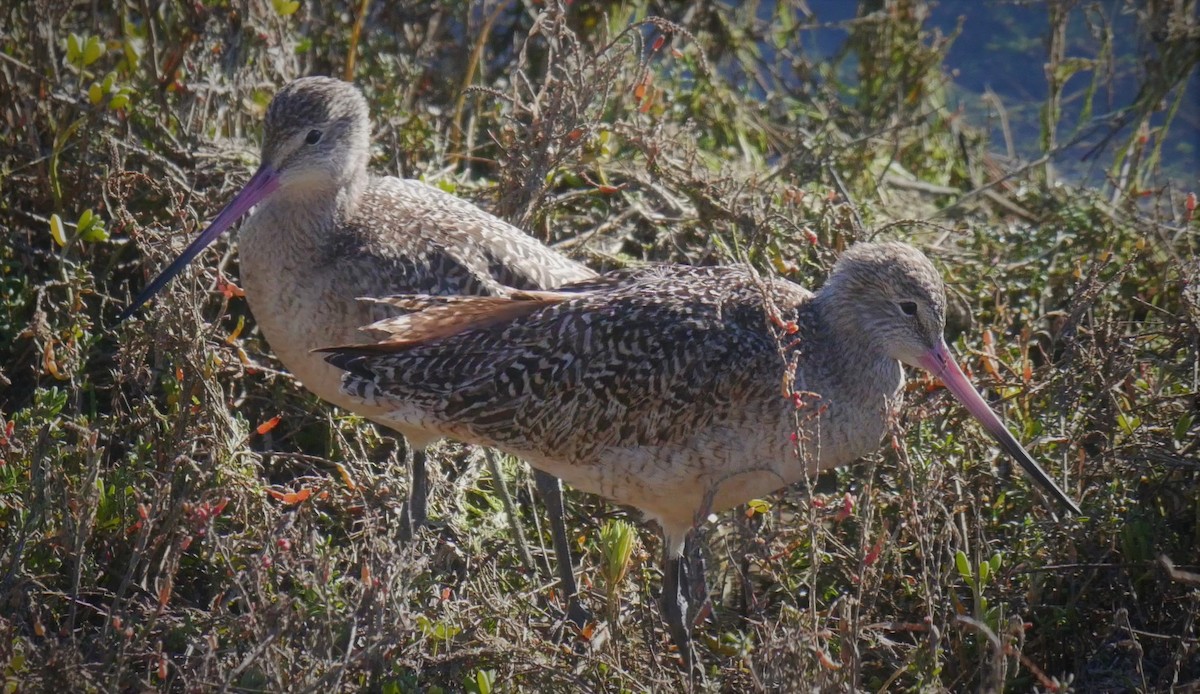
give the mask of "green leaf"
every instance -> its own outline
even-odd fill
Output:
[[[636,532],[633,526],[628,522],[617,519],[611,519],[600,529],[600,543],[604,561],[602,566],[603,574],[611,590],[615,590],[627,573],[634,543]]]
[[[103,220],[89,209],[86,209],[81,215],[77,223],[79,236],[83,241],[92,242],[104,242],[110,238]]]
[[[84,40],[78,35],[73,32],[69,34],[67,41],[67,60],[69,64],[80,66]]]
[[[1123,413],[1119,413],[1117,417],[1117,422],[1119,426],[1126,435],[1132,436],[1137,429],[1140,428],[1142,422],[1140,417]]]
[[[101,87],[101,85],[93,82],[88,90],[88,96],[89,102],[93,105],[98,105],[103,100],[104,92]]]
[[[130,99],[127,93],[122,92],[113,96],[109,103],[109,109],[116,110],[122,109],[128,106]]]
[[[1094,61],[1082,58],[1066,58],[1054,67],[1054,76],[1059,83],[1065,83],[1070,77],[1079,72],[1094,69]]]
[[[26,659],[23,653],[16,653],[12,655],[9,665],[9,671],[15,674],[22,672],[25,669]]]
[[[121,43],[121,47],[126,63],[126,69],[131,72],[136,69],[144,52],[144,38],[138,34],[137,26],[131,22],[125,21],[125,38]]]
[[[478,670],[475,675],[475,683],[479,694],[490,694],[493,690],[496,674],[494,670]]]
[[[958,550],[955,555],[955,561],[956,567],[962,578],[973,584],[973,573],[968,559],[964,551]]]
[[[1177,422],[1173,432],[1173,436],[1176,441],[1184,442],[1189,440],[1188,434],[1194,421],[1194,416],[1191,414],[1184,414]]]
[[[67,243],[67,238],[65,234],[62,221],[58,214],[52,214],[49,221],[50,232],[53,239],[59,247],[65,247]]]
[[[978,568],[980,585],[984,585],[987,583],[991,573],[991,565],[987,562],[982,562]]]
[[[769,512],[771,508],[770,503],[761,499],[753,499],[747,503],[754,514],[765,514]]]
[[[89,36],[82,50],[82,65],[86,67],[97,61],[104,54],[104,48],[98,36]]]
[[[289,16],[297,11],[300,5],[299,0],[272,0],[272,3],[275,10],[280,16]]]
[[[447,641],[455,637],[461,632],[460,628],[440,621],[435,623],[424,615],[419,615],[416,620],[419,627],[426,636],[439,641]]]

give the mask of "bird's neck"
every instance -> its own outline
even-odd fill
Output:
[[[330,230],[341,226],[355,214],[369,182],[369,177],[364,170],[361,175],[346,179],[337,186],[308,186],[291,190],[281,190],[255,215],[264,226],[270,229],[272,241],[285,247],[303,250],[319,248],[324,244]]]
[[[844,302],[832,302],[818,294],[810,308],[813,314],[805,323],[810,331],[801,342],[795,391],[810,391],[823,406],[821,420],[822,435],[829,442],[821,456],[836,465],[843,464],[876,449],[902,389],[905,377],[901,364],[887,354],[868,336],[862,334],[851,316],[843,313]]]
[[[832,302],[818,293],[805,309],[810,315],[802,315],[799,322],[807,327],[807,334],[798,342],[802,360],[808,355],[819,355],[823,362],[830,365],[832,371],[842,374],[871,374],[882,373],[889,376],[899,373],[899,362],[887,355],[874,338],[860,329],[858,317],[852,306],[848,311],[842,302]]]

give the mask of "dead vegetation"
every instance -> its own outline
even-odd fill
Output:
[[[0,663],[5,691],[360,691],[673,691],[685,687],[658,616],[655,535],[642,531],[609,604],[600,528],[623,513],[582,494],[568,499],[590,606],[606,618],[607,640],[563,635],[547,572],[523,564],[476,451],[449,443],[438,450],[431,511],[439,525],[407,545],[398,541],[398,508],[407,484],[398,443],[362,421],[317,402],[278,368],[237,291],[235,244],[221,243],[135,322],[109,331],[109,321],[250,172],[263,109],[276,87],[301,74],[352,74],[374,108],[376,171],[425,178],[492,209],[600,269],[641,261],[745,262],[814,286],[847,243],[877,235],[915,240],[938,261],[961,308],[959,351],[1034,453],[1082,500],[1086,518],[1054,520],[956,409],[925,377],[914,381],[892,443],[870,459],[722,518],[706,532],[715,612],[700,629],[708,690],[1164,691],[1200,683],[1200,492],[1200,270],[1194,200],[1161,173],[1161,108],[1178,108],[1198,55],[1195,2],[1139,4],[1148,53],[1145,96],[1123,117],[1147,126],[1116,132],[1107,151],[1113,171],[1103,189],[1056,184],[1041,161],[1005,166],[951,104],[943,59],[949,39],[928,31],[923,1],[864,2],[843,53],[823,62],[803,49],[801,25],[821,23],[798,2],[769,6],[726,4],[385,3],[252,0],[242,3],[14,3],[0,10],[0,228]],[[522,517],[540,558],[548,541],[527,503]],[[532,497],[522,466],[510,464],[522,502]],[[1051,0],[1061,22],[1088,6]]]

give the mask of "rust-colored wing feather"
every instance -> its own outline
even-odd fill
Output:
[[[322,348],[317,352],[340,352],[360,354],[384,354],[396,352],[457,334],[472,329],[480,329],[517,319],[541,308],[579,297],[584,293],[524,290],[511,290],[504,296],[463,296],[403,295],[362,300],[389,305],[407,313],[383,319],[362,328],[364,332],[382,332],[388,336],[377,342]]]

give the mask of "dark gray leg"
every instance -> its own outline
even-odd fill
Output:
[[[567,618],[577,626],[582,627],[594,617],[583,605],[579,598],[578,589],[574,574],[573,558],[565,526],[563,500],[561,483],[556,477],[535,469],[534,474],[535,483],[542,500],[546,507],[550,525],[557,563],[559,583],[562,594],[567,603]]]
[[[427,521],[427,495],[428,479],[426,465],[427,458],[425,450],[413,448],[410,444],[409,449],[412,459],[410,471],[410,491],[409,498],[404,511],[400,536],[403,541],[410,541],[414,535]]]
[[[427,521],[427,494],[428,490],[427,459],[426,449],[414,449],[413,454],[410,501],[411,505],[411,516],[415,530],[425,525]]]
[[[518,511],[511,495],[505,478],[499,465],[497,454],[490,449],[484,448],[483,453],[493,480],[494,488],[501,499],[513,538],[523,565],[529,571],[536,574],[538,568],[531,555]]]
[[[664,552],[664,573],[662,599],[663,614],[672,638],[675,643],[682,658],[685,669],[690,672],[695,661],[692,650],[691,624],[687,617],[691,611],[689,597],[691,590],[686,586],[683,567],[685,560],[673,555],[668,548]]]
[[[684,554],[681,560],[681,579],[683,590],[687,590],[689,611],[686,616],[689,627],[693,626],[706,616],[711,607],[707,582],[705,558],[697,532],[693,531],[688,536],[685,542]]]
[[[693,649],[692,630],[696,621],[703,618],[711,607],[707,586],[705,561],[697,531],[693,530],[687,534],[682,557],[675,557],[665,548],[664,553],[663,612],[670,632],[682,658],[685,669],[694,677],[703,677],[701,664],[697,660]]]

